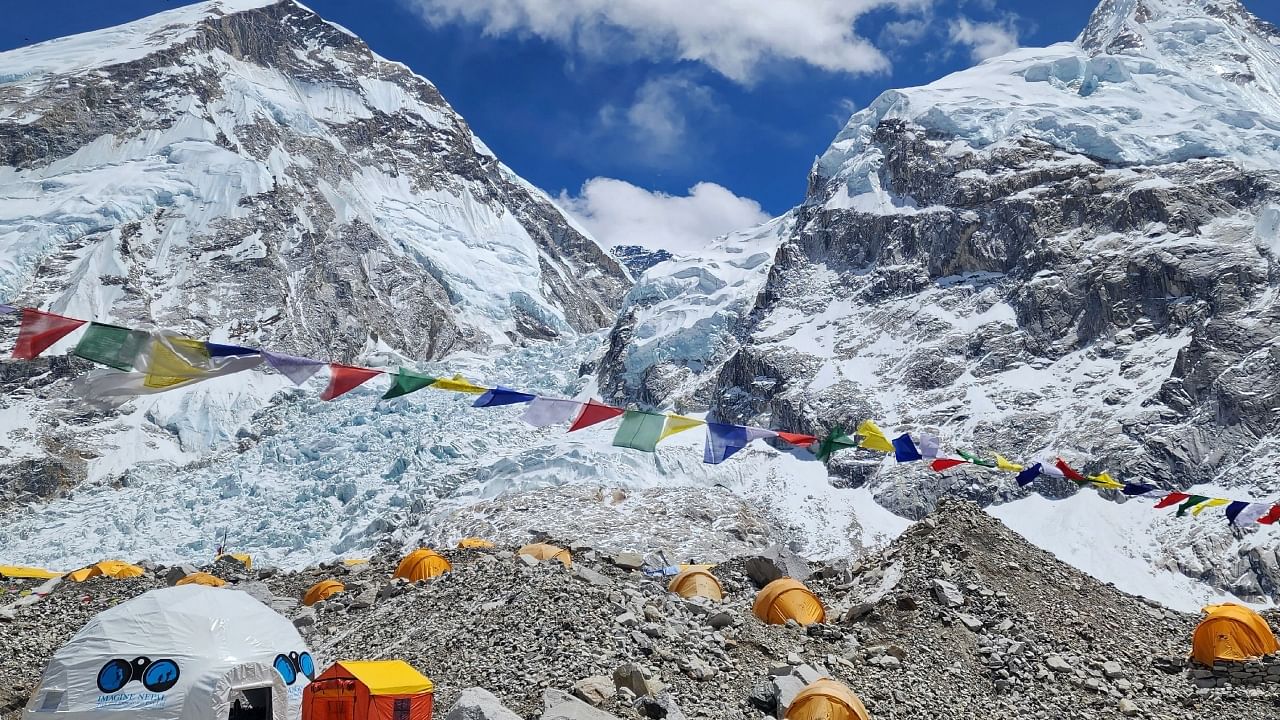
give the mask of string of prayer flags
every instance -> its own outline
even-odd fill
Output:
[[[314,359],[278,353],[262,349],[261,354],[267,364],[285,376],[297,386],[303,385],[327,363]]]
[[[708,422],[707,427],[707,435],[704,450],[704,462],[710,464],[719,464],[755,440],[778,436],[779,434],[763,428]]]
[[[565,399],[543,397],[539,396],[534,399],[525,410],[521,420],[534,427],[546,427],[571,421],[581,410],[583,403],[578,401]]]
[[[665,439],[678,433],[700,426],[705,425],[704,421],[694,418],[673,414],[666,416],[665,422],[659,440]]]
[[[862,439],[858,445],[862,448],[887,453],[895,453],[895,448],[881,429],[872,420],[863,420],[858,426],[856,432]]]
[[[330,379],[328,385],[320,397],[323,401],[330,401],[346,393],[378,375],[384,374],[382,371],[336,363],[330,363]]]
[[[857,441],[850,437],[837,425],[821,442],[816,452],[816,456],[819,461],[824,461],[828,458],[836,451],[840,449],[858,447]]]
[[[482,395],[490,389],[473,384],[467,380],[460,374],[455,374],[452,378],[446,379],[438,379],[429,386],[435,389],[470,394]]]
[[[387,390],[381,398],[385,400],[403,396],[433,385],[439,378],[414,372],[401,367],[393,377],[392,385]]]
[[[492,407],[528,403],[535,399],[535,395],[517,391],[501,386],[485,391],[473,404],[473,407]]]
[[[905,462],[912,462],[922,460],[923,456],[918,449],[909,434],[905,433],[891,441],[893,446],[896,461],[900,463]]]
[[[618,447],[626,447],[647,452],[655,452],[657,442],[661,439],[667,417],[663,414],[643,411],[626,410],[621,423],[615,434],[612,444]]]
[[[73,331],[84,325],[86,321],[67,317],[30,308],[23,308],[19,331],[13,354],[14,359],[31,360],[39,356],[42,352]]]
[[[1229,504],[1225,512],[1229,522],[1236,525],[1245,525],[1258,522],[1274,509],[1266,503],[1256,503],[1245,501],[1236,501]]]
[[[623,415],[626,410],[597,402],[593,399],[582,405],[568,432],[576,431]]]

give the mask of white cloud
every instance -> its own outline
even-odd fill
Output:
[[[855,22],[869,11],[888,7],[911,12],[929,7],[935,0],[648,0],[404,0],[419,9],[426,21],[436,26],[452,23],[479,25],[492,36],[512,34],[537,37],[600,58],[634,55],[660,59],[682,59],[700,62],[739,82],[750,82],[759,66],[769,60],[797,61],[833,72],[866,73],[888,70],[889,62],[878,48],[855,31]]]
[[[1006,53],[1018,47],[1018,32],[1011,16],[1000,22],[975,22],[962,17],[950,22],[950,41],[954,44],[970,47],[972,59],[977,62]]]
[[[591,232],[604,246],[636,245],[650,249],[663,249],[679,255],[695,252],[717,237],[733,231],[758,225],[770,218],[756,201],[742,197],[715,183],[701,182],[692,187],[685,196],[675,196],[660,192],[652,192],[622,180],[598,177],[585,183],[575,198],[563,190],[558,199],[560,205]]]
[[[714,113],[720,108],[710,89],[683,76],[669,75],[650,79],[639,88],[632,104],[626,107],[606,105],[599,112],[599,132],[634,148],[636,152],[626,154],[649,165],[664,165],[684,153],[689,137],[690,116]]]

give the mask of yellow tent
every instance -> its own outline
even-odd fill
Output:
[[[787,710],[783,720],[870,720],[869,714],[861,700],[846,686],[832,679],[824,678],[811,683],[798,693]]]
[[[559,560],[564,566],[568,567],[572,565],[572,559],[569,551],[560,547],[543,543],[534,543],[522,547],[518,552],[519,555],[529,555],[541,561],[546,561],[552,559]]]
[[[62,577],[67,573],[46,570],[40,568],[21,566],[0,565],[0,576],[8,578],[35,579],[50,579]]]
[[[349,558],[342,561],[344,566],[351,567],[366,564],[370,561],[366,558]]]
[[[327,579],[319,582],[307,590],[302,601],[304,605],[311,606],[336,594],[345,590],[345,585],[337,580],[331,579]]]
[[[1242,660],[1280,651],[1276,638],[1266,620],[1251,609],[1231,603],[1205,606],[1206,616],[1194,631],[1192,656],[1200,663],[1211,666],[1217,660]]]
[[[208,573],[202,572],[195,572],[184,577],[176,582],[177,586],[192,584],[196,584],[211,587],[221,587],[226,585],[226,581]]]
[[[819,599],[803,584],[793,578],[785,577],[769,583],[758,594],[753,606],[753,613],[764,622],[771,624],[784,624],[789,619],[793,619],[802,625],[825,622],[825,610]]]
[[[344,660],[336,663],[344,668],[350,675],[359,680],[368,688],[371,695],[402,695],[433,691],[433,682],[403,660],[359,661],[350,661]]]
[[[252,560],[251,555],[244,553],[230,553],[219,555],[215,558],[215,562],[220,559],[225,558],[230,558],[239,562],[247,569],[252,569]]]
[[[447,559],[430,549],[418,549],[408,554],[400,563],[394,573],[393,577],[406,579],[413,582],[436,577],[453,569]]]
[[[468,537],[463,539],[458,543],[458,547],[464,549],[489,549],[495,547],[494,543],[484,539],[476,537]]]
[[[717,578],[706,569],[690,569],[685,570],[674,577],[669,584],[668,590],[676,593],[685,598],[696,597],[703,597],[718,602],[723,600],[723,589]]]
[[[104,560],[95,564],[70,573],[65,577],[76,582],[82,582],[90,578],[104,575],[116,579],[136,577],[146,574],[142,567],[118,560]]]

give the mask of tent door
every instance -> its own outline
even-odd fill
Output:
[[[272,720],[272,692],[271,687],[257,687],[255,688],[238,688],[233,692],[231,705],[227,720]]]

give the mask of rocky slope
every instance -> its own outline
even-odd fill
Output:
[[[462,351],[490,352],[535,341],[574,337],[607,325],[629,280],[627,272],[544,195],[499,162],[427,80],[375,54],[359,39],[291,0],[216,0],[166,12],[127,25],[0,53],[0,300],[98,320],[174,329],[219,341],[269,345],[281,351],[346,362],[380,353],[389,361],[434,359]],[[66,375],[85,370],[56,361],[0,365],[4,389],[0,469],[18,493],[51,494],[85,479],[111,478],[136,462],[179,455],[191,460],[214,444],[226,441],[279,386],[235,384],[195,391],[183,401],[140,402],[127,420],[96,416],[74,402],[61,407]],[[210,428],[184,427],[180,416],[208,412],[219,416]],[[102,459],[114,445],[122,451],[115,461]]]
[[[544,700],[573,692],[619,718],[777,718],[802,684],[827,673],[854,688],[875,718],[1008,718],[1048,717],[1099,718],[1272,717],[1280,700],[1279,686],[1201,688],[1182,662],[1196,617],[1163,609],[1103,585],[1034,547],[970,503],[947,502],[891,545],[859,562],[806,565],[781,550],[733,560],[713,569],[728,593],[721,605],[682,600],[635,570],[642,557],[576,548],[573,568],[527,562],[509,550],[448,552],[454,571],[418,586],[387,581],[396,556],[382,553],[367,565],[310,569],[299,573],[249,572],[228,560],[207,568],[294,617],[322,667],[337,657],[401,657],[435,679],[441,716],[465,687],[485,687],[521,717],[543,717]],[[37,680],[45,659],[86,620],[104,607],[163,584],[170,571],[159,569],[146,578],[59,585],[42,601],[6,612],[0,628],[0,668],[7,680],[0,699],[9,718]],[[749,611],[761,574],[782,569],[804,575],[828,608],[828,623],[806,628],[762,625]],[[339,576],[348,589],[311,609],[297,607],[297,599],[314,581]]]
[[[1029,460],[1062,455],[1090,470],[1167,487],[1265,500],[1280,490],[1272,471],[1280,441],[1277,352],[1280,233],[1280,30],[1255,18],[1237,0],[1104,0],[1076,42],[1017,50],[922,87],[889,91],[854,116],[812,168],[806,202],[767,228],[724,238],[706,258],[664,263],[651,269],[627,298],[601,378],[615,396],[709,411],[720,417],[809,433],[871,416],[893,429],[932,428],[953,446]],[[1104,545],[1144,547],[1135,556],[1253,600],[1280,599],[1280,541],[1274,533],[1234,533],[1221,522],[1171,523],[1142,509],[1130,509],[1131,527],[1110,528]],[[868,455],[844,453],[830,466],[847,484],[870,487],[879,503],[906,517],[922,517],[942,495],[965,496],[986,504],[1016,500],[1024,493],[993,476],[884,465]],[[1046,535],[1035,540],[1068,555],[1076,540]],[[1048,481],[1035,489],[1057,499],[1076,489]],[[1094,527],[1090,517],[1075,517],[1078,528]]]

